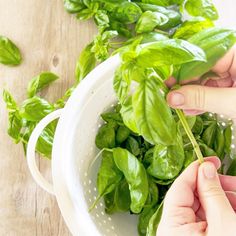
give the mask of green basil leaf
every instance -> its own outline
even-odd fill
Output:
[[[116,71],[115,70],[115,75],[113,81],[113,86],[114,90],[116,93],[117,97],[121,103],[125,103],[124,102],[128,95],[130,89],[131,79],[129,75],[130,72],[129,69],[124,63],[122,66],[118,67]]]
[[[161,26],[162,26],[168,22],[169,18],[165,15],[161,13],[157,12],[145,11],[141,16],[138,21],[136,25],[135,30],[138,33],[143,33],[152,32],[156,27]]]
[[[224,131],[224,135],[225,143],[224,150],[227,155],[230,155],[231,153],[232,136],[232,126],[230,125],[228,125]]]
[[[83,49],[77,61],[76,66],[75,72],[76,82],[78,83],[85,78],[88,73],[94,68],[96,64],[96,60],[94,52],[91,51],[92,47],[93,47],[93,43],[90,43]]]
[[[93,44],[91,48],[91,52],[94,53],[95,57],[97,61],[102,61],[106,60],[109,56],[110,43],[109,40],[117,36],[118,35],[117,31],[105,31],[104,33],[100,34],[98,34],[95,38],[93,42]]]
[[[149,224],[149,221],[156,211],[157,209],[156,205],[155,207],[148,207],[144,208],[140,215],[139,214],[138,225],[138,231],[140,236],[146,236],[148,224]]]
[[[130,191],[131,203],[130,208],[132,212],[136,213],[140,213],[143,207],[144,206],[148,196],[148,180],[145,168],[144,167],[140,161],[133,155],[125,149],[119,148],[114,148],[113,151],[114,160],[116,164],[116,165],[124,175],[126,180],[128,183]]]
[[[67,12],[72,13],[72,14],[77,13],[86,8],[86,6],[84,5],[82,0],[64,0],[64,8],[65,8]]]
[[[127,24],[117,21],[119,20],[110,19],[110,30],[113,30],[118,32],[119,34],[119,35],[123,36],[127,38],[131,38],[132,37],[132,33],[129,28]]]
[[[96,24],[97,24],[100,29],[107,29],[105,28],[109,27],[109,18],[106,11],[104,10],[98,10],[95,15],[94,18]]]
[[[130,96],[125,102],[122,106],[120,112],[123,119],[124,124],[131,130],[135,133],[138,133],[138,130],[135,119],[135,115],[133,109],[132,101],[132,97]]]
[[[156,233],[159,222],[160,222],[163,208],[163,202],[161,202],[161,203],[158,207],[156,211],[150,219],[149,222],[147,229],[147,231],[146,236],[156,236]]]
[[[9,39],[3,36],[0,36],[0,63],[1,63],[5,65],[10,65],[15,66],[20,64],[22,60],[22,57],[20,51],[14,43]]]
[[[164,180],[172,179],[176,177],[180,172],[182,169],[184,162],[185,157],[184,154],[182,139],[180,135],[179,133],[177,136],[176,145],[166,146],[159,144],[155,146],[153,155],[153,159],[150,166],[148,167],[147,172],[152,176],[159,179]],[[178,156],[178,158],[175,157]]]
[[[184,22],[175,32],[175,33],[173,36],[173,38],[178,38],[187,40],[188,39],[197,33],[200,32],[205,29],[210,28],[214,26],[213,22],[211,20],[200,17],[197,17]]]
[[[129,136],[126,141],[125,146],[126,149],[131,153],[136,156],[138,156],[140,154],[141,150],[139,144],[137,140],[131,136]]]
[[[28,97],[32,97],[34,96],[41,90],[47,86],[51,83],[59,78],[58,76],[53,73],[49,72],[42,72],[41,74],[33,78],[29,83],[27,89]]]
[[[129,211],[131,202],[130,195],[129,187],[127,181],[124,179],[122,179],[118,184],[116,188],[112,192],[107,194],[104,196],[105,208],[105,212],[108,214],[112,214],[116,212],[125,212]]]
[[[232,176],[236,176],[236,159],[233,159],[233,160],[230,165],[226,173],[228,175]]]
[[[131,2],[126,1],[121,3],[112,11],[111,16],[113,18],[120,21],[121,22],[128,24],[130,24],[134,23],[138,20],[142,13],[142,11],[138,5],[136,4],[137,3]]]
[[[127,127],[123,126],[119,126],[118,130],[117,128],[116,137],[116,142],[119,144],[123,143],[129,136],[130,135],[130,131]]]
[[[100,167],[98,173],[97,179],[97,183],[99,195],[99,197],[101,197],[113,191],[119,183],[121,180],[123,176],[122,172],[117,168],[113,158],[113,153],[108,151],[104,151],[102,155],[102,159]]]
[[[167,8],[155,5],[149,4],[138,3],[138,4],[143,11],[150,11],[154,13],[158,13],[164,15],[167,19],[168,20],[164,23],[158,26],[157,28],[161,30],[167,30],[177,26],[178,25],[182,23],[181,16],[181,15],[179,12],[179,11],[169,8]]]
[[[115,146],[115,131],[113,127],[108,124],[105,124],[99,129],[95,139],[96,146],[100,149],[107,148],[114,148]]]
[[[211,148],[213,148],[213,146],[216,136],[217,123],[215,122],[214,122],[208,126],[204,131],[202,135],[202,139],[205,144]]]
[[[8,135],[12,138],[14,139],[15,143],[18,143],[20,140],[20,133],[23,125],[23,121],[19,113],[19,109],[17,104],[13,97],[12,96],[7,90],[3,90],[3,99],[6,105],[8,112]]]
[[[211,0],[187,0],[185,4],[185,8],[190,15],[195,16],[201,16],[205,18],[207,18],[213,20],[217,20],[219,16],[217,10]]]
[[[181,66],[178,77],[178,81],[188,80],[194,77],[199,77],[203,75],[211,69],[217,62],[220,58],[224,56],[229,49],[233,46],[236,41],[236,35],[234,31],[225,29],[221,29],[216,27],[212,28],[206,29],[200,32],[189,38],[189,42],[194,44],[201,48],[205,51],[207,61],[203,62],[198,61],[186,63]]]
[[[188,150],[190,151],[185,151],[185,158],[184,165],[184,169],[188,167],[192,162],[196,160],[196,155],[194,151],[195,150]]]
[[[192,126],[192,131],[194,134],[196,136],[201,134],[203,130],[203,121],[201,117],[200,116],[196,116],[196,121],[193,127]]]
[[[164,95],[159,86],[157,82],[153,80],[146,79],[146,80],[141,81],[134,94],[132,101],[135,119],[139,133],[143,136],[145,140],[152,144],[157,144],[161,143],[164,145],[171,145],[175,143],[176,137],[176,124],[171,112],[171,110],[166,103]]]
[[[54,107],[49,103],[45,100],[39,97],[35,96],[33,97],[28,99],[24,101],[20,108],[20,113],[21,117],[29,121],[39,121],[48,114],[54,111]]]
[[[215,140],[213,145],[213,149],[214,149],[217,155],[220,159],[223,159],[224,157],[224,151],[225,143],[224,132],[222,128],[218,125],[217,125],[215,133]]]
[[[207,157],[212,156],[217,156],[216,152],[211,148],[204,143],[200,142],[199,144],[201,151],[203,155],[203,156]]]
[[[117,124],[122,126],[123,125],[124,125],[122,118],[120,114],[121,113],[113,112],[106,112],[101,114],[102,119],[108,123],[112,122],[117,123]]]
[[[153,4],[159,6],[168,6],[169,4],[169,0],[141,0],[142,3],[149,4]]]
[[[140,52],[136,60],[137,60],[137,64],[138,66],[147,67],[162,66],[173,65],[178,65],[189,62],[194,61],[206,61],[205,55],[204,51],[200,48],[186,41],[178,39],[171,39],[169,40],[161,41],[149,44],[149,45],[143,47]]]
[[[145,208],[148,207],[153,207],[158,203],[159,197],[159,192],[158,187],[157,185],[151,177],[149,177],[149,192],[147,200],[145,204]]]

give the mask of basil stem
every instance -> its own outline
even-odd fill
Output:
[[[200,163],[203,163],[204,161],[204,159],[202,153],[196,140],[188,124],[185,116],[182,110],[176,109],[176,112],[183,126],[186,133],[192,144],[197,157]]]

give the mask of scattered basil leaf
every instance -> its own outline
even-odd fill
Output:
[[[53,73],[49,72],[42,72],[41,74],[33,78],[29,83],[27,89],[27,93],[29,98],[33,97],[34,96],[41,90],[47,86],[51,83],[59,78],[58,76]]]
[[[22,57],[20,51],[14,43],[9,39],[3,36],[0,36],[0,63],[4,64],[5,65],[9,65],[14,66],[19,65],[22,61]]]

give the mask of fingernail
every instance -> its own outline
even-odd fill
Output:
[[[184,104],[184,100],[185,100],[183,95],[180,93],[176,92],[172,92],[171,95],[170,99],[171,105],[175,106],[179,106]]]
[[[202,165],[204,165],[203,167],[203,171],[205,178],[210,179],[211,179],[215,178],[216,174],[216,169],[213,163],[205,163]]]

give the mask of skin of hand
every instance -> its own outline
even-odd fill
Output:
[[[217,173],[217,169],[221,166],[220,160],[216,157],[208,157],[203,164],[200,165],[198,161],[196,161],[189,165],[175,181],[167,193],[165,198],[162,216],[157,232],[156,236],[232,236],[236,234],[236,215],[234,210],[236,209],[236,195],[234,191],[236,188],[236,177],[219,175]]]
[[[236,99],[236,81],[236,44],[222,59],[221,58],[211,70],[219,76],[210,78],[206,81],[202,82],[199,81],[199,78],[195,78],[191,81],[187,81],[188,85],[183,85],[180,89],[170,92],[167,96],[167,101],[170,106],[174,108],[183,109],[186,115],[195,115],[200,114],[207,111],[224,115],[235,120],[236,118],[236,107],[235,103]],[[171,78],[165,83],[170,87],[175,83],[175,78]]]

